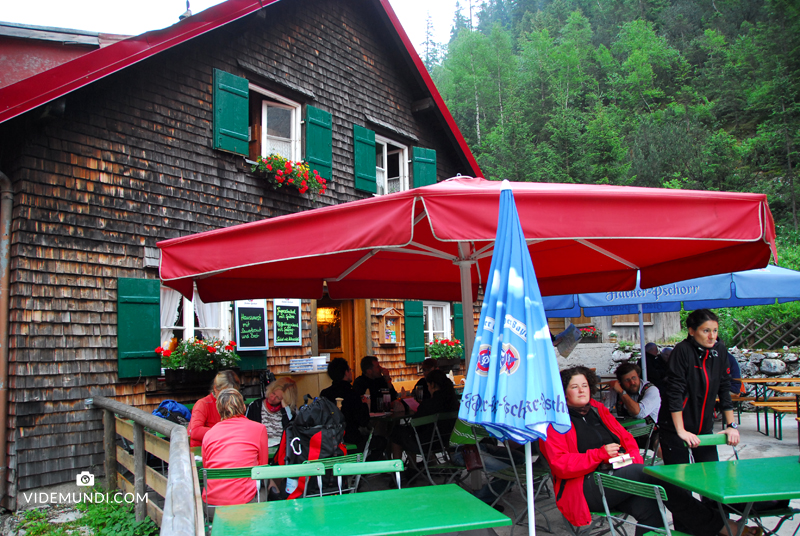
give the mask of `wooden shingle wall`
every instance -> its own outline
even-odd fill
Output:
[[[120,381],[117,377],[116,332],[117,277],[157,278],[155,271],[143,269],[144,246],[154,247],[156,241],[365,197],[353,188],[352,123],[357,123],[404,144],[437,149],[439,179],[468,172],[431,114],[413,116],[411,103],[426,96],[410,74],[368,5],[358,0],[290,0],[178,46],[64,97],[66,104],[64,116],[40,121],[37,110],[0,126],[0,167],[12,180],[15,192],[11,256],[9,476],[10,508],[18,491],[73,480],[82,469],[102,473],[102,434],[98,414],[84,409],[83,399],[98,394],[148,409],[167,396],[148,396],[144,379]],[[333,180],[327,194],[320,199],[263,186],[240,156],[211,150],[212,107],[212,74],[214,67],[249,79],[255,84],[333,113]],[[291,357],[310,355],[310,342],[303,347],[271,351],[271,363],[279,371]],[[368,122],[368,116],[416,137],[416,142]],[[272,74],[272,81],[242,69],[243,63]],[[310,321],[308,309],[303,307],[304,338]],[[292,91],[288,86],[300,88],[314,99]]]

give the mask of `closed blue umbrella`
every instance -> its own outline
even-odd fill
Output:
[[[533,489],[530,462],[530,441],[546,437],[547,427],[552,424],[558,432],[565,433],[571,426],[555,355],[536,277],[520,223],[512,191],[505,180],[501,193],[496,238],[480,319],[466,380],[459,416],[463,420],[484,426],[489,433],[502,440],[510,439],[526,445],[529,520],[533,519]],[[535,534],[535,523],[528,521],[531,534]]]

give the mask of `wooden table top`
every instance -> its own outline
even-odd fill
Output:
[[[800,385],[796,386],[769,386],[770,389],[780,393],[796,394],[800,394]]]
[[[800,379],[791,377],[789,378],[743,378],[735,380],[740,381],[744,383],[768,383],[772,382],[781,383],[787,383],[796,382],[800,383]]]

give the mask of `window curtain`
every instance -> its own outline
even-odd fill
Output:
[[[161,333],[161,342],[173,338],[173,328],[178,317],[178,306],[182,297],[180,293],[172,289],[165,287],[161,287],[160,292],[160,311]]]
[[[432,306],[431,323],[431,328],[435,338],[444,339],[444,307]]]
[[[195,313],[199,322],[199,328],[204,338],[220,338],[220,333],[221,307],[220,303],[213,303],[207,304],[203,303],[198,294],[195,291],[193,303],[194,301]]]

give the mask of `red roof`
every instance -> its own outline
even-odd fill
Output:
[[[279,0],[228,0],[165,29],[150,31],[97,50],[4,88],[0,89],[0,124],[172,47],[246,16]],[[481,175],[479,167],[449,111],[390,5],[388,0],[372,0],[394,28],[420,78],[434,100],[443,118],[476,175]]]

